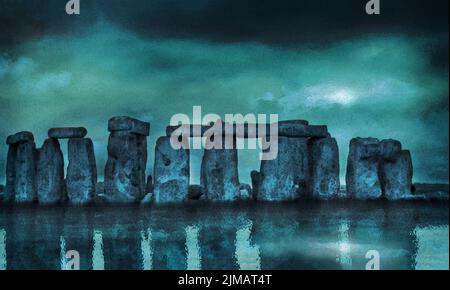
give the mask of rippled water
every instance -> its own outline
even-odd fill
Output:
[[[365,269],[368,251],[377,251],[380,256],[380,269],[449,269],[449,231],[448,224],[449,212],[448,203],[418,203],[342,202],[322,203],[267,204],[261,203],[227,205],[215,204],[188,204],[181,207],[157,207],[149,208],[127,207],[93,208],[0,208],[0,269],[61,269],[67,266],[66,252],[73,250],[80,252],[81,269],[339,269]]]

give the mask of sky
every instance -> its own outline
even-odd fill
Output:
[[[337,139],[340,153],[341,180],[344,180],[349,141],[354,137],[392,138],[400,140],[405,148],[412,152],[415,182],[448,182],[449,155],[448,66],[448,0],[417,0],[381,1],[381,15],[366,15],[364,0],[331,1],[219,0],[193,0],[105,1],[81,0],[81,14],[69,16],[64,12],[65,0],[0,0],[0,140],[5,140],[8,135],[22,130],[33,131],[38,147],[45,140],[48,128],[66,126],[85,126],[94,142],[100,180],[107,157],[107,121],[111,116],[128,115],[151,123],[151,132],[148,141],[149,158],[147,172],[152,173],[154,147],[157,137],[162,136],[173,114],[182,113],[192,116],[192,106],[200,105],[204,114],[251,113],[278,114],[280,120],[306,119],[312,124],[327,125],[332,136]],[[242,182],[249,182],[250,171],[259,168],[259,151],[239,151],[239,169]],[[192,182],[198,183],[202,151],[191,151]],[[0,183],[4,181],[7,144],[0,145]],[[61,145],[66,152],[66,141]]]

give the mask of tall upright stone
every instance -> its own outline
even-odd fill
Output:
[[[315,139],[311,140],[310,148],[311,162],[311,176],[310,183],[311,192],[312,198],[324,200],[335,198],[338,194],[340,185],[339,172],[339,154],[337,142],[334,138],[322,138],[320,139]]]
[[[347,193],[350,197],[363,200],[370,199],[377,199],[382,196],[382,192],[379,174],[380,167],[379,164],[381,149],[379,140],[374,138],[353,138],[350,143],[350,149],[347,162],[346,183],[347,189]]]
[[[257,200],[274,201],[280,201],[293,200],[306,195],[308,190],[309,170],[308,138],[293,138],[280,136],[278,139],[278,157],[272,160],[262,160],[259,177],[258,195]]]
[[[160,137],[157,141],[155,149],[154,166],[154,195],[156,203],[166,203],[186,201],[189,192],[190,170],[190,158],[188,149],[174,149],[170,143],[170,137]]]
[[[205,188],[206,194],[206,199],[220,201],[231,201],[239,199],[240,195],[240,184],[238,174],[238,156],[237,149],[205,149],[201,165],[201,185]]]
[[[68,156],[69,162],[67,170],[66,183],[68,199],[71,204],[78,205],[85,205],[92,202],[95,194],[97,181],[97,172],[93,144],[91,139],[87,138],[71,138],[68,143]]]
[[[36,148],[33,134],[29,132],[20,132],[16,134],[8,136],[6,143],[10,146],[8,153],[7,164],[7,181],[5,191],[5,197],[6,201],[14,201],[17,203],[28,203],[36,201],[37,196],[36,193]]]
[[[59,141],[53,138],[48,138],[44,143],[42,147],[38,150],[37,165],[37,176],[36,180],[37,184],[37,190],[38,200],[40,204],[55,204],[61,202],[64,198],[65,193],[64,192],[65,188],[64,181],[64,160],[62,150],[61,152]]]
[[[147,139],[150,129],[150,124],[128,117],[112,117],[108,123],[108,129],[110,133],[108,145],[108,159],[105,168],[105,194],[108,201],[112,203],[137,203],[145,196],[146,176],[145,172],[147,159]]]
[[[385,198],[389,200],[400,200],[408,197],[412,194],[411,190],[412,186],[413,168],[410,151],[408,150],[401,150],[395,158],[387,159],[383,159],[381,166],[381,180],[383,193]]]

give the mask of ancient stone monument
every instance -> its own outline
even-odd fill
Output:
[[[112,117],[108,123],[108,130],[110,133],[108,145],[108,159],[105,168],[105,194],[108,201],[112,203],[137,203],[145,196],[146,178],[145,172],[147,159],[147,137],[150,132],[150,124],[128,117]]]
[[[135,203],[149,204],[154,203],[177,203],[189,200],[235,201],[239,200],[286,201],[307,198],[326,200],[337,198],[339,190],[339,152],[336,140],[330,136],[326,126],[316,126],[302,120],[283,121],[269,125],[236,127],[222,134],[235,143],[238,138],[277,138],[277,157],[271,160],[262,160],[259,171],[251,171],[251,185],[240,183],[238,171],[238,152],[236,148],[219,149],[212,146],[204,150],[200,173],[201,185],[190,185],[190,149],[174,149],[171,143],[171,135],[179,126],[169,126],[166,130],[167,136],[160,137],[156,142],[153,175],[146,178],[147,141],[150,131],[150,124],[130,117],[112,117],[108,123],[109,138],[108,147],[108,158],[105,168],[105,181],[97,183],[97,172],[93,141],[86,137],[87,130],[81,127],[53,128],[48,131],[48,136],[41,148],[36,149],[33,133],[21,132],[9,136],[6,141],[9,146],[6,170],[6,185],[1,190],[0,195],[4,202],[29,203],[36,201],[46,205],[68,202],[74,205],[84,205],[99,201],[122,204]],[[390,200],[411,198],[413,169],[410,151],[402,149],[402,144],[396,140],[380,140],[373,138],[353,138],[350,143],[346,174],[347,192],[348,197],[362,200],[384,198]],[[191,125],[189,137],[202,137],[213,126]],[[68,139],[68,161],[67,174],[64,179],[64,160],[58,139]],[[273,124],[278,130],[272,133]]]
[[[154,173],[154,194],[155,202],[160,203],[182,202],[187,199],[189,191],[190,169],[190,157],[188,149],[174,149],[170,143],[170,137],[164,136],[158,139],[155,148]]]
[[[318,139],[312,139],[310,142],[310,161],[311,165],[310,188],[310,193],[313,198],[324,200],[336,198],[338,194],[340,186],[339,169],[339,154],[337,142],[334,138],[322,138]]]
[[[67,170],[66,182],[68,198],[71,203],[77,205],[83,205],[91,203],[93,200],[96,192],[97,176],[96,162],[92,140],[88,138],[71,138],[68,143],[68,156],[69,162]]]
[[[206,149],[205,148],[201,166],[201,185],[205,188],[206,192],[205,198],[210,200],[225,201],[232,201],[240,198],[240,186],[238,174],[238,158],[237,149]]]
[[[33,134],[29,132],[20,132],[16,134],[8,136],[6,143],[9,145],[7,160],[6,172],[5,201],[13,201],[16,203],[28,203],[36,201],[37,197],[36,190],[36,148]]]
[[[63,201],[65,197],[64,165],[64,161],[63,154],[60,148],[60,144],[58,140],[54,138],[48,138],[43,145],[38,151],[37,160],[37,173],[36,177],[38,201],[42,204],[55,204]]]
[[[412,163],[409,151],[403,150],[400,142],[395,140],[384,140],[380,141],[374,138],[353,138],[350,143],[350,150],[348,158],[346,178],[347,190],[348,196],[357,199],[378,199],[382,197],[392,200],[396,200],[408,197],[411,193],[412,179]]]

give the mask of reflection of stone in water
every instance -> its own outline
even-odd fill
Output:
[[[449,270],[449,225],[445,226],[439,226],[417,227],[415,228],[414,232],[417,242],[417,253],[415,257],[415,270]],[[447,243],[442,241],[447,240]]]
[[[66,251],[66,244],[64,236],[60,236],[60,269],[62,270],[66,270],[66,262],[67,262],[65,257]]]
[[[235,249],[235,256],[240,270],[260,270],[261,266],[260,251],[259,246],[255,245],[251,245],[251,238],[252,222],[248,219],[248,223],[243,227],[237,230],[236,234]]]
[[[6,270],[7,265],[6,246],[6,232],[4,229],[0,229],[0,270]]]
[[[147,229],[147,231],[141,231],[141,244],[142,264],[142,269],[145,270],[152,270],[153,268],[153,259],[152,238],[152,234],[150,229]]]
[[[103,270],[105,269],[105,265],[103,249],[103,238],[102,233],[103,232],[95,230],[97,231],[94,231],[93,241],[92,260],[92,269],[95,270]]]
[[[200,270],[201,268],[201,259],[199,241],[199,231],[198,227],[194,226],[187,226],[186,229],[186,240],[187,262],[187,270]]]
[[[351,245],[349,241],[349,225],[348,221],[345,220],[340,223],[338,230],[338,234],[339,240],[337,247],[338,245],[337,261],[339,262],[343,269],[351,269],[352,265],[352,259],[350,253],[351,249]]]

